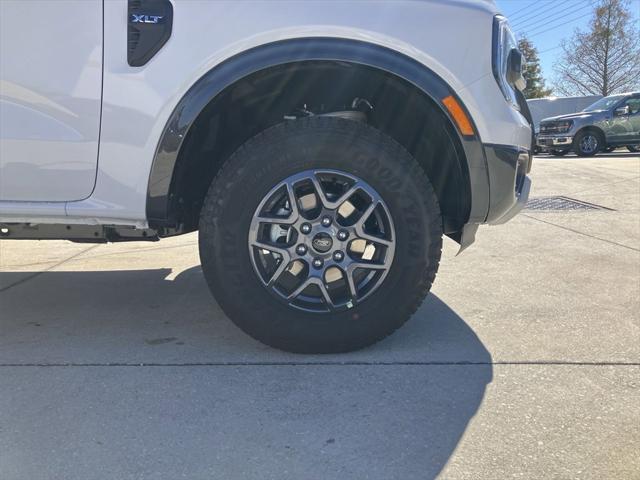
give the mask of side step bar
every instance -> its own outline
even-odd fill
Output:
[[[0,239],[27,239],[31,240],[62,239],[85,243],[99,243],[129,241],[158,241],[160,237],[159,232],[153,229],[137,229],[133,227],[116,226],[62,224],[39,224],[17,223],[2,223],[0,227]],[[162,232],[169,234],[171,232]]]

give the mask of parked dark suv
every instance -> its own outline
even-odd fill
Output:
[[[536,143],[541,147],[547,148],[553,155],[564,155],[573,149],[578,156],[592,156],[601,151],[609,151],[617,147],[625,146],[632,152],[640,152],[640,92],[612,95],[599,100],[581,112],[542,119]]]

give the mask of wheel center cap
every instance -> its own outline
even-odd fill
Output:
[[[321,253],[326,253],[331,249],[333,245],[333,241],[330,235],[326,233],[319,233],[312,239],[312,245],[315,250]]]

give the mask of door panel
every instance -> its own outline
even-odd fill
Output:
[[[94,186],[97,164],[102,78],[102,0],[0,0],[0,200],[33,201],[67,201],[83,199],[89,196]]]
[[[630,112],[625,115],[615,115],[615,108],[612,112],[611,124],[610,131],[607,132],[607,138],[619,145],[628,142],[632,143],[640,140],[640,98],[630,98],[616,107],[619,108],[627,106]]]
[[[628,141],[635,143],[640,143],[640,97],[636,97],[631,99],[627,103],[630,110],[628,118],[629,124],[629,136]]]

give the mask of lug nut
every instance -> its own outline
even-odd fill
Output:
[[[332,219],[328,216],[326,216],[322,218],[321,222],[322,226],[327,227],[331,225],[332,221]]]
[[[335,251],[333,254],[333,259],[337,262],[341,262],[344,258],[344,253],[340,251]]]
[[[347,239],[349,235],[349,233],[345,230],[339,230],[337,234],[337,238],[341,241],[343,241]]]
[[[312,263],[313,267],[317,269],[318,269],[322,268],[323,264],[323,260],[319,258],[315,258]]]
[[[299,244],[296,248],[296,253],[299,255],[305,255],[307,251],[307,247],[303,244]]]
[[[300,229],[303,234],[307,234],[310,233],[312,228],[310,224],[308,223],[303,223],[300,227]]]

